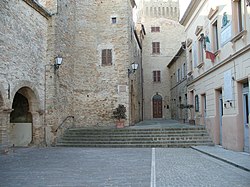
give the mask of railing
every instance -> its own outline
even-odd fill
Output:
[[[67,119],[72,118],[73,119],[73,123],[74,123],[74,116],[67,116],[63,121],[56,129],[54,132],[56,132],[62,127],[66,120],[69,120]]]

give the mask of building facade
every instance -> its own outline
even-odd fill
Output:
[[[249,93],[250,71],[250,37],[249,33],[250,23],[250,8],[245,0],[230,1],[224,0],[221,1],[193,0],[189,6],[180,23],[185,26],[185,31],[187,36],[186,41],[187,66],[188,78],[188,86],[187,91],[189,104],[194,106],[192,113],[189,117],[190,120],[195,120],[195,123],[206,126],[215,144],[219,144],[228,149],[249,152]]]
[[[185,41],[174,57],[167,66],[169,70],[170,76],[170,87],[171,103],[170,107],[171,113],[171,119],[174,119],[179,121],[183,123],[187,123],[188,121],[188,112],[189,112],[187,100],[187,78],[186,53],[185,48],[186,50]]]
[[[184,28],[178,23],[179,15],[179,3],[177,0],[173,1],[174,0],[165,1],[161,0],[153,1],[147,0],[143,0],[140,5],[139,18],[140,22],[144,25],[147,34],[143,42],[143,50],[142,55],[143,63],[143,90],[144,112],[143,119],[147,120],[152,119],[170,119],[171,117],[170,104],[171,106],[170,83],[170,75],[168,70],[167,65],[173,57],[178,49],[181,43],[185,37],[184,32]]]
[[[140,120],[142,115],[142,89],[140,85],[141,69],[141,48],[142,34],[137,36],[143,27],[136,28],[133,22],[132,11],[136,3],[132,0],[103,1],[51,0],[23,0],[19,1],[14,0],[0,2],[1,23],[0,27],[2,52],[0,56],[0,110],[1,122],[0,135],[1,149],[11,146],[48,145],[55,143],[55,138],[59,136],[62,129],[73,125],[77,127],[86,127],[113,126],[115,121],[112,117],[113,111],[119,104],[123,104],[127,110],[126,126]],[[139,68],[131,74],[127,73],[133,63],[139,64]],[[55,61],[62,59],[62,65],[55,65]]]

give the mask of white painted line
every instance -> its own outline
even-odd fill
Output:
[[[155,148],[152,148],[152,154],[151,169],[151,187],[156,187],[156,178],[155,163]]]

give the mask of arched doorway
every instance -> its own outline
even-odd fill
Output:
[[[16,93],[13,101],[12,108],[13,110],[10,115],[10,123],[32,123],[32,116],[30,112],[29,111],[29,106],[28,99],[26,97],[19,93]]]
[[[162,118],[162,97],[160,95],[156,94],[157,95],[154,95],[152,99],[153,107],[153,118]]]
[[[27,146],[33,141],[34,131],[34,127],[33,123],[34,119],[34,115],[38,109],[38,104],[36,96],[34,92],[28,87],[23,87],[17,91],[13,99],[12,108],[13,111],[10,114],[10,144],[13,146]]]

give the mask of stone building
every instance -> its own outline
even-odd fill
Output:
[[[226,0],[216,1],[192,0],[186,12],[180,22],[185,28],[186,36],[186,45],[188,80],[188,103],[194,105],[193,114],[189,116],[189,119],[194,119],[196,124],[205,125],[207,128],[214,142],[221,145],[225,148],[240,151],[244,151],[249,152],[249,113],[250,109],[249,96],[250,70],[250,37],[249,33],[250,29],[250,8],[245,0],[230,1]]]
[[[134,0],[88,1],[66,0],[59,1],[55,0],[1,0],[0,5],[0,44],[1,48],[0,63],[0,137],[1,149],[11,146],[44,145],[49,145],[53,144],[60,131],[69,125],[74,125],[78,127],[95,126],[113,126],[112,110],[120,104],[124,104],[127,109],[127,116],[126,125],[139,121],[142,115],[142,89],[140,85],[141,65],[141,40],[144,32],[140,32],[143,27],[138,27],[138,33],[132,19],[132,11],[135,6]],[[139,64],[138,70],[128,75],[128,70],[133,62]],[[55,61],[62,59],[62,65],[55,65]]]
[[[171,119],[179,120],[179,121],[184,123],[188,122],[188,111],[189,113],[187,102],[187,76],[186,59],[186,55],[185,48],[186,50],[185,41],[174,57],[167,66],[169,68],[170,80],[170,85],[171,105],[170,109],[171,111]]]
[[[142,54],[143,64],[143,88],[144,114],[143,119],[152,119],[156,118],[165,119],[170,119],[171,117],[170,104],[171,106],[170,91],[170,75],[168,70],[167,65],[173,57],[178,49],[181,43],[185,37],[184,32],[184,28],[178,23],[179,15],[179,2],[176,0],[157,0],[153,1],[147,0],[143,0],[139,6],[139,20],[144,26],[147,34],[143,42],[143,50]]]

